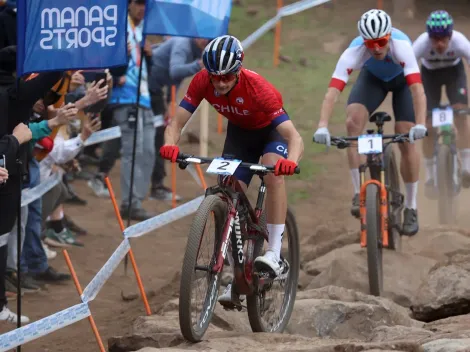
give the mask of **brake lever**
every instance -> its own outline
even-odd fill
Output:
[[[189,164],[190,163],[184,160],[182,160],[178,162],[178,165],[181,170],[185,170]]]

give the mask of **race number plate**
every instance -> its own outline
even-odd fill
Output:
[[[382,153],[383,149],[382,138],[382,136],[378,134],[374,134],[370,135],[363,135],[359,136],[358,141],[358,150],[359,154],[377,154]]]
[[[239,165],[240,165],[241,161],[239,160],[228,160],[221,158],[215,158],[211,163],[207,169],[207,173],[210,173],[224,175],[233,175]]]
[[[449,107],[445,109],[434,108],[432,112],[432,126],[435,127],[439,127],[453,124],[453,109]]]

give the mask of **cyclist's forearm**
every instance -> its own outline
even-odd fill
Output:
[[[302,157],[303,156],[304,146],[303,140],[299,133],[298,134],[288,141],[288,160],[292,160],[298,164]]]
[[[164,137],[166,145],[175,145],[180,141],[181,133],[183,128],[189,120],[192,115],[192,113],[181,107],[178,107],[175,116],[170,120],[170,124],[166,128]]]
[[[411,84],[410,88],[412,96],[416,124],[424,125],[426,120],[426,98],[423,86],[421,83],[416,83],[412,85]]]
[[[165,130],[164,137],[164,141],[165,145],[175,145],[179,142],[181,135],[182,128],[179,128],[175,122],[175,120],[172,120]]]
[[[336,88],[330,87],[327,92],[323,101],[323,102],[320,115],[320,120],[318,126],[319,127],[326,127],[328,126],[328,122],[333,113],[334,105],[338,98],[341,92]]]

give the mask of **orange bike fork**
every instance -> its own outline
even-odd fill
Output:
[[[361,185],[360,194],[360,216],[361,230],[360,241],[361,247],[366,247],[367,243],[366,234],[366,230],[367,226],[366,221],[366,187],[370,184],[375,184],[380,190],[380,214],[382,234],[382,244],[384,247],[388,247],[388,211],[387,192],[386,188],[384,184],[376,180],[368,180]]]

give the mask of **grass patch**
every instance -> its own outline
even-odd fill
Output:
[[[290,191],[288,194],[288,203],[295,203],[299,201],[309,199],[311,196],[310,192],[306,190],[297,190],[293,191]]]

